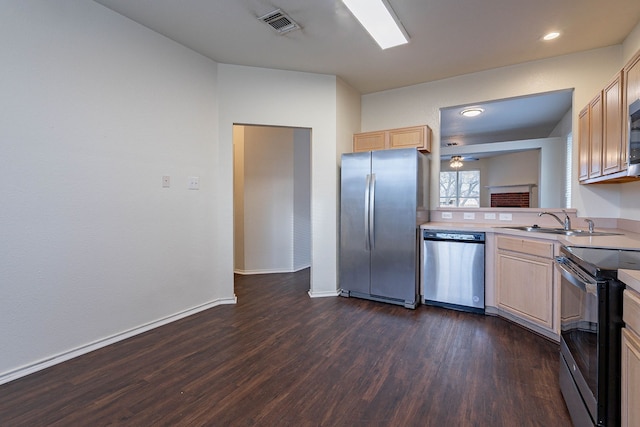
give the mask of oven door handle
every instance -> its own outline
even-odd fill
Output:
[[[581,269],[574,264],[565,257],[560,256],[555,258],[555,264],[559,269],[561,276],[567,280],[571,284],[577,287],[583,291],[597,296],[597,282],[596,280],[586,275],[586,273],[582,273]]]

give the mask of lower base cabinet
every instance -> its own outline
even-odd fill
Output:
[[[626,326],[622,329],[621,368],[621,427],[635,427],[640,426],[640,334],[640,294],[628,288],[624,291],[623,306],[623,320]]]
[[[627,328],[623,328],[622,333],[622,344],[621,373],[622,380],[621,405],[622,410],[621,419],[621,427],[627,427],[640,426],[640,406],[636,403],[640,402],[640,337]]]
[[[555,288],[554,284],[553,243],[528,239],[498,236],[497,241],[496,272],[496,290],[497,304],[499,308],[553,333],[557,333],[554,318],[554,300]]]

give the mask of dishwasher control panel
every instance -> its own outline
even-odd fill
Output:
[[[428,240],[447,240],[466,241],[485,242],[485,233],[477,232],[444,231],[430,230],[423,230],[423,239]]]

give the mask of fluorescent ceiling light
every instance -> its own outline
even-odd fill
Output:
[[[408,43],[409,38],[397,17],[386,0],[342,0],[343,2],[379,45],[383,49],[385,49]]]

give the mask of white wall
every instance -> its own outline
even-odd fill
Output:
[[[236,207],[235,222],[236,231],[234,241],[236,251],[235,272],[247,274],[289,272],[310,266],[310,131],[305,129],[265,126],[234,126],[235,162],[235,172],[236,178],[234,203]]]
[[[293,134],[292,128],[245,126],[244,186],[245,272],[261,273],[290,271],[292,266],[293,252]]]
[[[218,126],[217,64],[95,3],[69,0],[3,1],[0,16],[0,49],[4,60],[0,72],[0,183],[2,206],[0,210],[0,311],[2,319],[0,326],[0,382],[10,380],[20,367],[27,369],[55,357],[71,357],[68,352],[96,345],[138,327],[211,303],[233,302],[232,280],[221,287],[218,265],[211,262],[214,243],[226,238],[215,225],[218,192],[214,179],[220,153],[216,149]],[[201,189],[187,191],[187,176],[199,176]],[[161,188],[162,175],[171,175],[171,188]]]
[[[540,207],[539,195],[541,163],[540,160],[541,150],[530,150],[521,152],[505,154],[500,156],[490,157],[488,160],[488,170],[487,179],[483,185],[490,186],[500,186],[516,184],[537,184],[532,190],[535,197],[530,198],[531,207]],[[490,191],[486,192],[485,206],[491,206]]]
[[[566,147],[564,138],[555,137],[553,138],[543,138],[515,141],[509,141],[483,144],[483,153],[496,152],[500,153],[515,150],[539,150],[539,173],[537,181],[538,203],[539,207],[563,207],[564,203],[565,155]],[[476,148],[471,145],[454,147],[444,147],[440,149],[442,155],[472,155]],[[513,184],[525,184],[521,178]],[[486,168],[493,167],[487,164]]]
[[[440,154],[439,109],[443,107],[570,88],[575,88],[573,98],[573,129],[577,129],[577,116],[579,108],[587,103],[623,66],[621,45],[511,66],[398,89],[369,94],[362,97],[362,130],[366,131],[422,124],[432,126],[434,139],[433,159],[438,159]],[[621,216],[621,185],[578,186],[576,174],[573,189],[573,204],[581,216],[616,217]],[[436,207],[439,161],[435,161],[432,169],[431,192],[432,205]],[[573,163],[577,171],[577,144],[574,144]]]
[[[336,117],[337,102],[336,97],[336,76],[302,73],[220,64],[218,70],[220,112],[219,131],[220,144],[218,148],[219,161],[216,168],[217,191],[219,195],[217,201],[220,212],[217,227],[221,234],[214,256],[217,267],[225,273],[232,287],[233,255],[229,243],[233,241],[233,231],[228,225],[233,219],[232,158],[232,124],[247,124],[270,125],[311,128],[311,217],[312,245],[311,296],[337,295],[337,272],[337,188]]]
[[[449,160],[444,160],[440,163],[441,171],[462,170],[476,170],[480,171],[480,207],[491,207],[490,192],[489,186],[497,186],[521,184],[534,184],[539,185],[540,162],[540,149],[533,149],[525,151],[480,158],[475,161],[465,161],[460,169],[454,169],[449,166]],[[535,194],[539,193],[536,187]],[[532,198],[531,203],[535,202]]]
[[[244,142],[245,134],[245,126],[238,125],[233,127],[232,136],[233,140],[234,174],[234,234],[234,271],[240,272],[245,270],[245,253],[244,249],[245,243],[244,220],[244,184],[245,146]]]
[[[295,128],[293,132],[294,151],[293,192],[293,263],[292,268],[294,272],[311,266],[311,172],[311,133],[309,129],[303,129]]]

